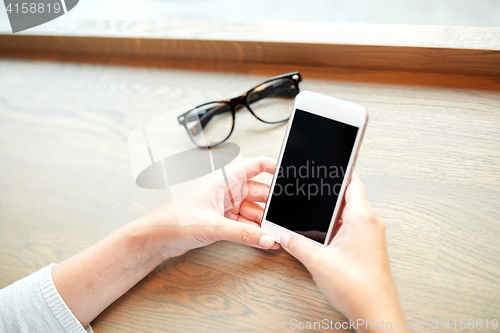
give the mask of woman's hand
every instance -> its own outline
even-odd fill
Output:
[[[385,224],[375,213],[367,198],[365,188],[358,174],[354,174],[346,192],[345,199],[346,203],[341,216],[342,224],[337,234],[332,241],[326,248],[315,245],[304,237],[295,233],[284,234],[281,238],[281,243],[284,248],[304,264],[311,274],[318,286],[334,307],[348,317],[355,321],[359,319],[365,322],[391,322],[393,328],[386,331],[394,332],[398,322],[403,323],[403,329],[405,319],[399,303],[389,264],[385,235]],[[365,331],[365,326],[360,326],[358,331]],[[382,332],[378,328],[375,332]]]
[[[249,179],[263,172],[275,173],[276,160],[263,157],[255,157],[225,169],[227,185],[221,170],[214,173],[205,181],[175,201],[146,216],[124,226],[91,247],[55,266],[52,271],[54,283],[59,293],[78,320],[85,326],[114,301],[126,292],[164,260],[170,257],[180,255],[191,249],[201,247],[220,240],[234,241],[260,248],[279,248],[270,234],[259,228],[263,210],[256,202],[266,202],[270,186]]]
[[[152,227],[165,237],[158,239],[157,247],[163,254],[164,258],[180,255],[191,249],[198,248],[222,240],[232,241],[259,248],[270,249],[277,249],[281,246],[274,241],[274,236],[260,228],[263,212],[263,208],[257,203],[265,203],[269,194],[270,186],[250,179],[264,172],[274,174],[276,166],[276,160],[267,157],[259,156],[244,161],[213,173],[204,181],[172,202],[138,222],[144,227]]]

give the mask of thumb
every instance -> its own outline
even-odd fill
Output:
[[[369,204],[368,198],[367,196],[365,187],[360,176],[357,172],[353,172],[351,179],[346,191],[345,198],[346,204],[357,203],[365,205]]]
[[[232,220],[221,216],[217,216],[216,219],[215,235],[218,240],[223,240],[235,242],[254,247],[264,249],[271,249],[275,244],[274,237],[268,232],[256,226],[249,224]]]
[[[313,253],[323,248],[315,244],[305,237],[293,232],[289,232],[282,235],[280,241],[281,244],[284,249],[297,259],[304,264],[307,268]]]

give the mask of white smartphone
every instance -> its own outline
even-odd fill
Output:
[[[363,106],[304,90],[296,96],[278,160],[277,168],[271,186],[271,191],[265,207],[262,223],[262,228],[272,233],[276,241],[280,243],[280,237],[290,230],[304,235],[317,244],[326,246],[333,238],[344,202],[344,195],[352,173],[368,120],[368,114]]]

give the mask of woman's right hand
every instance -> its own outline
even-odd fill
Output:
[[[345,206],[341,215],[342,225],[330,245],[325,248],[317,246],[303,236],[292,232],[285,234],[281,237],[281,246],[304,264],[321,290],[333,306],[353,321],[365,322],[356,329],[360,332],[370,331],[370,325],[366,326],[367,321],[373,324],[384,322],[383,326],[373,330],[375,332],[382,332],[386,329],[391,332],[396,328],[403,328],[398,331],[404,331],[405,318],[400,306],[394,282],[391,274],[385,236],[385,224],[375,213],[367,197],[365,188],[358,174],[354,174],[347,189],[345,197]],[[391,322],[392,329],[387,329],[387,322]]]

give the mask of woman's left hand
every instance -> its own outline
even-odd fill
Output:
[[[159,240],[159,249],[163,254],[164,258],[181,255],[191,249],[202,247],[220,240],[232,241],[259,248],[268,249],[279,249],[280,245],[274,241],[274,237],[268,232],[260,228],[262,218],[264,210],[258,203],[266,203],[270,190],[270,186],[250,179],[264,172],[274,174],[276,167],[276,160],[267,157],[259,156],[244,161],[213,173],[205,180],[175,200],[137,222],[158,228],[159,234],[164,235]]]
[[[204,181],[177,199],[154,212],[124,226],[91,247],[55,266],[52,271],[52,277],[58,292],[78,320],[85,326],[107,307],[167,258],[180,255],[192,249],[201,247],[222,240],[232,241],[264,249],[279,249],[278,245],[270,234],[259,227],[264,209],[256,202],[266,202],[270,189],[267,185],[250,180],[262,172],[274,173],[277,161],[264,157],[255,157],[225,168],[225,178],[221,170],[214,172]]]

